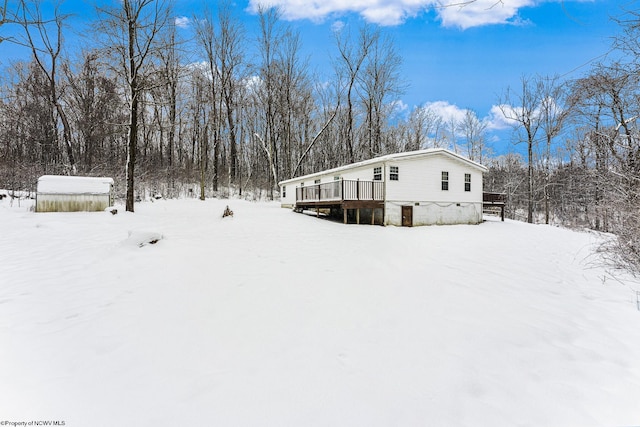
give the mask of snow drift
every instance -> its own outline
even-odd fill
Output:
[[[38,419],[64,420],[66,426],[165,425],[356,426],[422,425],[567,426],[631,425],[640,423],[640,317],[632,288],[608,277],[592,253],[597,235],[513,222],[488,221],[481,225],[407,228],[346,225],[292,213],[272,203],[184,200],[137,204],[135,213],[32,213],[27,206],[13,207],[0,200],[0,283],[0,419],[16,421]],[[220,218],[226,204],[234,211],[233,222]],[[140,245],[151,238],[162,237],[160,244]]]

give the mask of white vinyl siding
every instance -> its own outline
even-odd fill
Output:
[[[437,155],[424,159],[411,159],[394,162],[393,166],[398,166],[402,173],[402,179],[398,181],[390,181],[386,187],[386,198],[390,201],[413,202],[421,202],[425,201],[449,203],[454,202],[482,202],[482,172],[468,166],[462,162],[446,155]],[[475,183],[468,192],[464,192],[464,177],[465,173],[471,174],[471,180]],[[442,171],[448,171],[449,191],[442,191]]]
[[[379,169],[385,192],[385,206],[384,221],[386,225],[401,225],[401,205],[413,205],[414,225],[441,224],[468,224],[477,223],[482,220],[482,174],[485,168],[446,151],[432,152],[426,151],[424,155],[402,157],[402,153],[396,158],[383,158],[379,161],[368,161],[364,164],[343,167],[290,180],[280,183],[290,187],[281,201],[283,207],[295,206],[296,190],[306,181],[307,185],[318,178],[323,182],[332,182],[338,175],[341,180],[372,181]],[[448,191],[442,191],[442,171],[448,172]],[[465,191],[465,178],[474,183]],[[397,176],[398,180],[391,180],[392,171]],[[400,180],[400,170],[403,174]]]

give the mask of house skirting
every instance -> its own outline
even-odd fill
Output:
[[[483,202],[460,202],[400,201],[330,201],[313,202],[305,201],[304,203],[298,202],[295,207],[296,211],[315,210],[320,216],[321,213],[342,218],[344,223],[389,225],[400,226],[445,225],[462,224],[480,224],[483,219]],[[406,218],[409,211],[410,217]]]
[[[406,212],[405,215],[405,225],[419,226],[426,225],[480,224],[483,219],[483,206],[482,202],[438,202],[422,201],[418,202],[412,201],[387,201],[385,204],[385,225],[390,225],[403,226],[403,205],[406,211],[410,207],[411,219],[410,224],[406,224]]]

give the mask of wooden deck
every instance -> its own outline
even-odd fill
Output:
[[[333,211],[341,210],[343,214],[343,222],[347,223],[349,211],[355,211],[356,223],[360,223],[360,209],[367,209],[367,217],[371,217],[371,223],[375,224],[376,210],[381,210],[382,214],[379,219],[384,218],[384,181],[339,180],[334,182],[315,184],[296,188],[296,201],[295,210],[299,212],[306,210],[315,210],[319,217],[321,209]],[[494,213],[499,210],[502,221],[504,221],[504,212],[506,201],[506,193],[483,192],[483,210]]]
[[[339,209],[343,211],[343,221],[347,224],[348,210],[355,210],[356,218],[356,223],[360,223],[360,209],[371,209],[371,224],[375,223],[375,209],[382,209],[382,214],[379,219],[384,218],[384,183],[380,181],[346,180],[333,181],[335,182],[315,184],[296,188],[296,202],[295,211],[301,211],[313,209],[319,214],[321,209],[328,209],[332,210]]]
[[[490,212],[492,212],[498,209],[500,210],[501,221],[504,221],[504,213],[506,201],[506,194],[502,193],[487,192],[483,192],[483,210]]]

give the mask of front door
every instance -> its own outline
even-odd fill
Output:
[[[411,227],[413,224],[413,206],[402,206],[402,226],[406,226]]]

